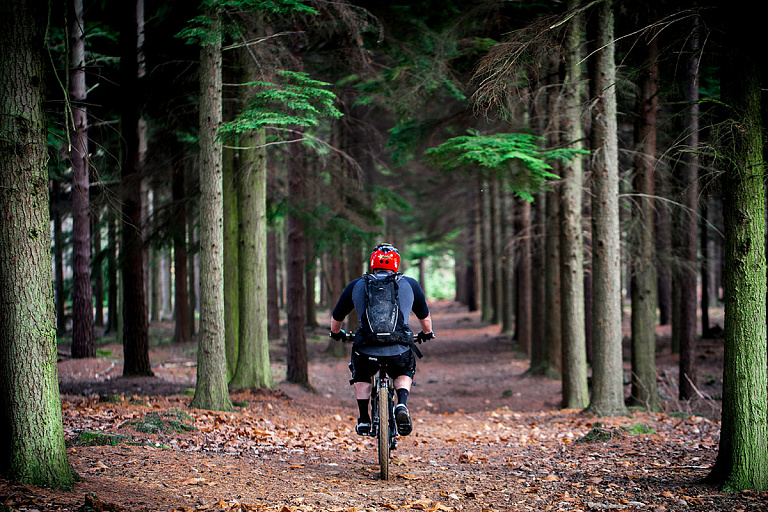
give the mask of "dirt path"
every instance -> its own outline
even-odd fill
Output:
[[[319,329],[309,337],[311,391],[281,382],[279,390],[232,393],[237,411],[223,414],[187,409],[191,397],[184,391],[194,386],[194,347],[163,345],[151,349],[156,379],[109,378],[120,375],[119,346],[101,346],[103,357],[85,361],[64,361],[59,364],[69,459],[81,478],[72,491],[64,492],[10,485],[0,479],[0,503],[14,510],[76,510],[87,502],[92,510],[273,510],[278,512],[421,510],[437,511],[490,510],[768,510],[768,497],[763,493],[722,494],[698,483],[715,460],[719,428],[717,422],[701,416],[635,413],[630,417],[597,419],[574,411],[558,411],[560,382],[524,375],[529,363],[515,354],[511,340],[498,336],[498,326],[487,326],[458,306],[447,302],[433,308],[438,339],[421,347],[424,353],[409,402],[415,422],[413,434],[402,439],[393,457],[390,481],[380,481],[374,441],[354,435],[355,408],[346,361],[325,357],[326,329]],[[272,354],[276,375],[284,375],[284,347],[274,346]],[[97,441],[84,442],[83,432],[100,432],[116,445],[94,445]],[[117,402],[102,401],[115,392],[126,397]],[[149,424],[158,425],[166,431],[146,433]],[[663,366],[675,362],[662,358]]]

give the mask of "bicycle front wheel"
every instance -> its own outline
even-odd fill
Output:
[[[388,480],[389,474],[390,438],[390,400],[387,388],[383,386],[378,389],[378,397],[377,401],[379,418],[378,437],[378,450],[381,478],[383,480]]]

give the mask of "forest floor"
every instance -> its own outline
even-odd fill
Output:
[[[374,440],[354,435],[356,412],[346,359],[331,358],[324,352],[328,342],[326,327],[308,333],[311,390],[285,383],[285,344],[273,344],[271,355],[279,389],[230,393],[237,410],[225,413],[189,409],[195,377],[196,346],[170,344],[171,324],[154,325],[151,357],[155,378],[122,378],[121,347],[107,338],[99,343],[99,357],[86,360],[63,359],[58,363],[67,451],[79,479],[69,492],[0,482],[0,510],[117,512],[135,510],[307,512],[311,511],[366,512],[394,510],[447,511],[555,510],[740,511],[768,510],[768,493],[723,493],[701,482],[715,461],[718,450],[722,353],[722,339],[702,339],[698,349],[699,399],[685,402],[676,401],[677,358],[669,353],[668,331],[659,329],[658,371],[665,412],[657,415],[635,410],[625,417],[598,418],[576,410],[560,410],[560,381],[527,375],[529,362],[521,356],[512,340],[499,334],[499,326],[485,324],[457,304],[446,302],[432,305],[437,340],[425,343],[409,403],[414,423],[414,433],[401,439],[392,457],[389,481],[380,481]],[[629,375],[629,361],[625,357],[625,375]]]

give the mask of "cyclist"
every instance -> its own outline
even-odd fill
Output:
[[[398,273],[400,258],[398,250],[389,243],[376,245],[370,256],[370,273],[349,283],[342,293],[332,313],[330,323],[330,336],[338,341],[344,339],[345,333],[341,328],[343,320],[355,308],[360,321],[353,346],[350,366],[359,412],[356,428],[357,435],[370,435],[371,421],[369,413],[369,401],[372,390],[372,379],[382,365],[393,380],[397,398],[395,417],[398,433],[404,436],[412,432],[412,424],[407,402],[416,368],[414,352],[421,358],[421,354],[414,344],[413,334],[408,324],[410,312],[414,312],[422,328],[418,336],[418,342],[433,339],[432,322],[424,292],[416,280]],[[372,310],[371,316],[390,316],[385,307],[372,307],[371,293],[367,289],[369,280],[374,284],[395,281],[394,287],[398,311],[395,315],[398,319],[394,334],[386,334],[387,342],[371,331],[377,323],[375,318],[367,318]]]

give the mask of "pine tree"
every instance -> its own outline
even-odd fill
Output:
[[[0,428],[5,438],[0,449],[0,474],[9,479],[29,484],[68,488],[73,485],[74,474],[67,460],[57,375],[56,324],[50,260],[50,228],[45,115],[43,108],[43,59],[46,4],[42,2],[2,0],[0,4],[3,14],[0,24],[0,46],[4,50],[0,62],[0,188],[3,192],[0,196],[0,328]]]
[[[593,377],[589,410],[599,415],[621,415],[625,413],[623,390],[621,313],[621,284],[619,212],[618,204],[619,182],[616,95],[616,80],[613,1],[605,0],[597,5],[588,25],[588,37],[596,51],[590,59],[590,71],[591,93],[594,98],[592,110],[592,241],[593,273]]]
[[[222,141],[216,136],[222,123],[222,75],[220,13],[214,5],[206,13],[210,20],[210,32],[200,48],[200,211],[200,329],[198,341],[198,355],[197,380],[192,407],[211,410],[231,410],[232,406],[227,389],[226,361],[224,331],[223,260],[223,218]]]
[[[90,178],[89,171],[90,165],[87,111],[85,104],[86,98],[85,65],[85,43],[83,9],[83,0],[73,0],[74,17],[70,31],[71,49],[70,66],[70,81],[71,115],[67,117],[70,129],[71,145],[69,151],[73,169],[72,195],[73,245],[73,315],[72,356],[76,358],[95,357],[94,325],[91,274],[91,225],[89,188]]]
[[[725,171],[723,175],[725,236],[725,336],[721,435],[718,456],[708,479],[731,491],[768,489],[768,419],[766,327],[766,286],[764,161],[761,114],[761,95],[760,72],[764,59],[760,50],[759,27],[753,19],[744,26],[742,17],[727,9],[719,9],[718,14],[725,23],[724,35],[729,51],[724,52],[721,67],[722,102],[729,111],[722,129],[723,135],[718,148],[724,157]]]

